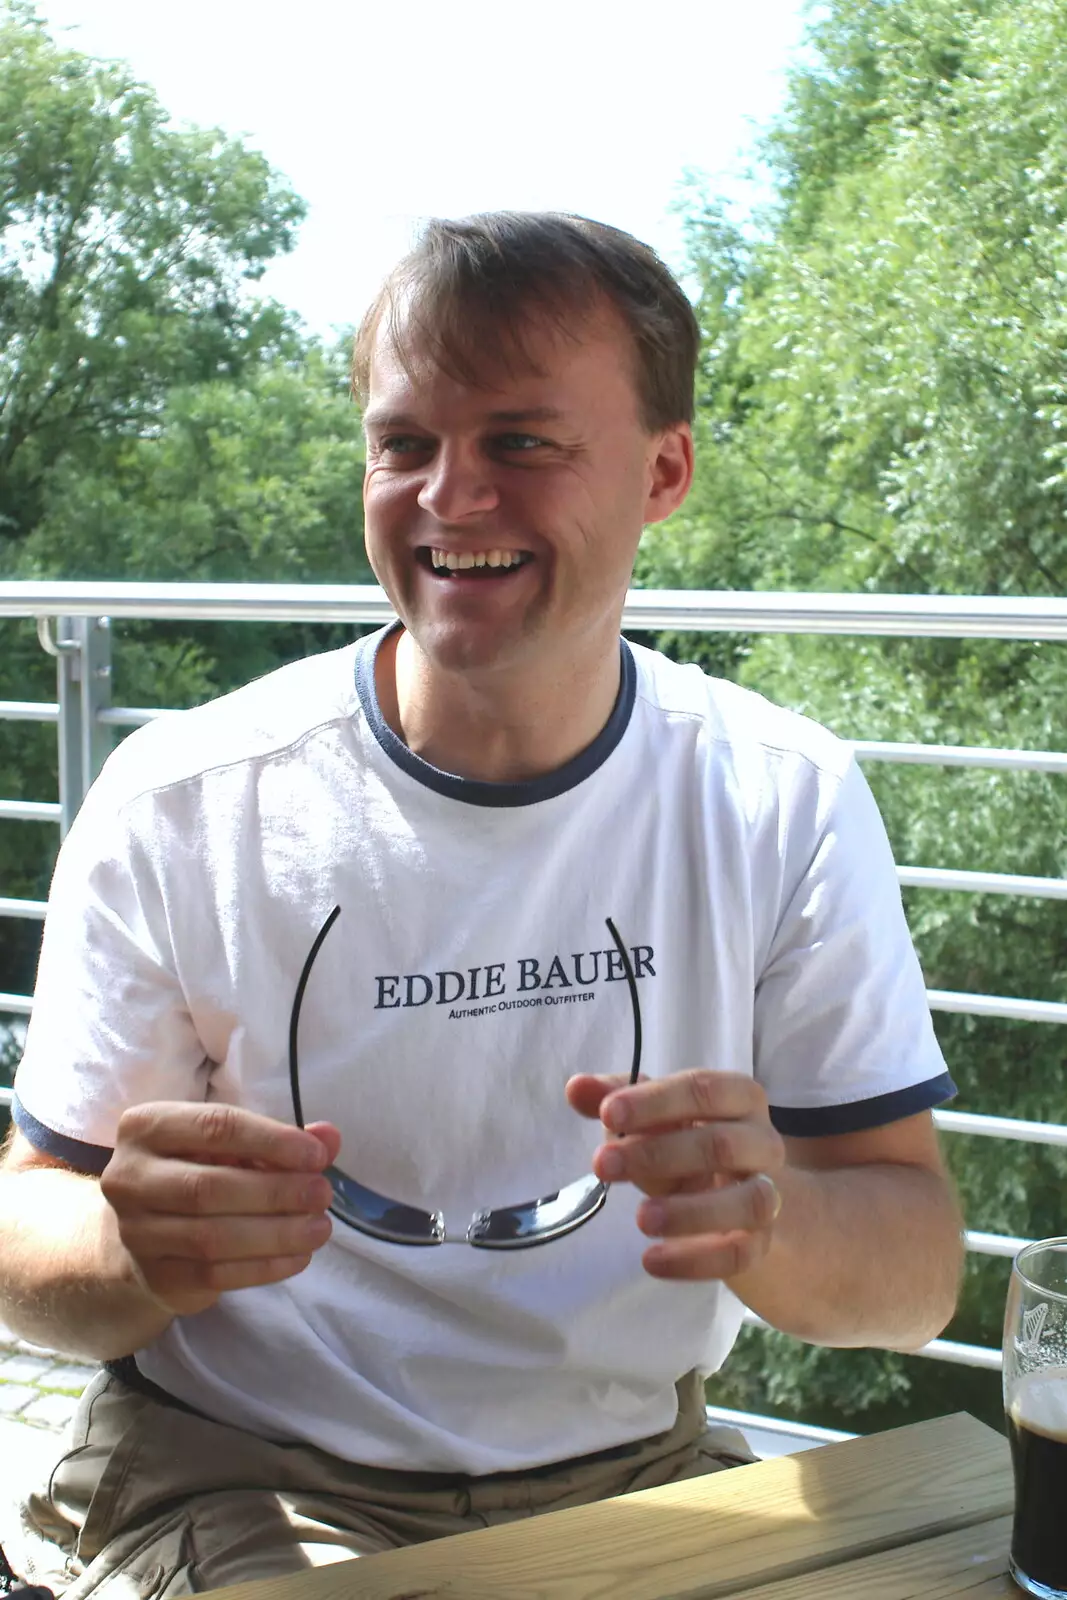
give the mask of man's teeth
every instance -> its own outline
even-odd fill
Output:
[[[496,550],[477,552],[455,552],[432,548],[430,552],[433,568],[454,571],[488,567],[510,568],[521,564],[526,559],[522,551]]]

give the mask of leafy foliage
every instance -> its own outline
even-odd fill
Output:
[[[783,117],[765,142],[778,196],[753,240],[732,233],[708,197],[689,197],[689,242],[706,340],[697,429],[700,476],[684,513],[646,536],[638,574],[645,585],[990,594],[1062,594],[1067,576],[1067,305],[1067,139],[1059,109],[1067,99],[1067,2],[1045,0],[831,0],[814,26]],[[733,675],[853,738],[1048,749],[1062,747],[1067,664],[1059,645],[763,637],[720,659]],[[1067,875],[1067,794],[1062,776],[872,764],[868,769],[900,862],[1054,876]],[[894,1356],[846,1355],[745,1338],[719,1385],[724,1395],[848,1423],[961,1404],[997,1416],[996,1380]],[[1067,1001],[1067,935],[1061,903],[909,891],[906,903],[930,987]],[[934,1019],[965,1108],[1055,1120],[1067,1118],[1067,1078],[1058,1028],[941,1014]],[[1066,1232],[1060,1153],[972,1138],[949,1141],[971,1227],[1017,1235]],[[973,1259],[954,1337],[997,1345],[1007,1264]]]
[[[193,580],[368,581],[360,503],[363,457],[359,418],[348,396],[343,354],[305,338],[290,312],[255,297],[254,285],[271,259],[291,245],[304,205],[261,156],[215,131],[174,129],[153,93],[120,68],[54,44],[28,4],[0,2],[0,572],[9,577]],[[224,691],[291,657],[340,641],[340,629],[173,627],[140,622],[117,628],[114,697],[122,704],[183,706]],[[55,733],[41,726],[0,723],[0,794],[40,800],[57,792]],[[39,823],[6,823],[0,838],[0,893],[36,898],[46,895],[56,840]],[[55,698],[54,666],[38,648],[32,625],[0,623],[0,698]],[[32,986],[39,927],[0,921],[0,989],[25,993]]]
[[[52,472],[62,463],[102,467],[108,447],[153,425],[172,386],[240,376],[269,352],[293,346],[291,319],[276,306],[252,302],[243,291],[279,251],[288,248],[304,205],[257,154],[216,132],[174,130],[154,95],[121,67],[102,64],[53,43],[28,6],[15,2],[0,14],[0,539],[18,542],[36,525]]]

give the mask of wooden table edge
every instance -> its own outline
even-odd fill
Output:
[[[902,1441],[910,1434],[928,1440],[946,1438],[955,1450],[985,1454],[994,1440],[1005,1451],[1005,1491],[995,1507],[976,1508],[908,1529],[899,1528],[847,1551],[835,1552],[828,1562],[814,1552],[775,1568],[678,1589],[664,1588],[654,1600],[726,1600],[826,1571],[827,1575],[864,1559],[994,1521],[1010,1511],[1011,1476],[1007,1461],[1007,1441],[992,1428],[964,1411],[785,1457],[773,1458],[712,1475],[614,1498],[598,1505],[617,1508],[633,1501],[645,1508],[660,1503],[677,1507],[689,1497],[700,1500],[711,1487],[725,1493],[727,1482],[736,1487],[743,1475],[781,1468],[782,1462],[821,1457],[824,1450],[858,1453],[857,1446],[871,1450],[874,1439]],[[463,1597],[464,1589],[455,1587],[464,1566],[461,1552],[475,1540],[480,1554],[490,1545],[524,1542],[520,1534],[543,1517],[555,1519],[553,1527],[558,1534],[562,1520],[599,1508],[579,1507],[542,1513],[534,1517],[359,1557],[357,1570],[346,1560],[288,1575],[260,1579],[204,1592],[234,1600],[330,1600],[367,1595],[379,1600],[424,1596]],[[438,1564],[434,1557],[439,1555],[443,1569],[435,1579],[427,1569]],[[473,1593],[488,1594],[480,1578]]]

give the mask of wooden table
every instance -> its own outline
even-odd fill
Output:
[[[1012,1485],[1006,1440],[968,1415],[960,1414],[615,1499],[310,1571],[306,1574],[241,1585],[224,1592],[233,1600],[661,1600],[751,1596],[753,1600],[921,1600],[1021,1598],[1007,1574]]]

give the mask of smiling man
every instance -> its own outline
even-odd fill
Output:
[[[960,1221],[929,1114],[953,1090],[936,1045],[881,820],[848,749],[816,725],[620,638],[621,612],[642,528],[680,507],[690,485],[697,326],[687,299],[654,254],[624,233],[573,216],[505,214],[431,224],[369,311],[357,338],[353,380],[366,417],[366,549],[399,620],[378,634],[132,735],[109,761],[60,854],[0,1195],[0,1312],[30,1339],[101,1358],[64,1459],[23,1511],[26,1569],[76,1595],[190,1593],[682,1478],[745,1460],[743,1440],[706,1428],[702,1379],[725,1361],[747,1306],[778,1328],[824,1344],[917,1348],[949,1320],[961,1263]]]

